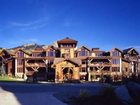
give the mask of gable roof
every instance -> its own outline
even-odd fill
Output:
[[[0,52],[0,56],[3,52],[4,53],[7,55],[12,55],[13,57],[14,53],[9,50],[5,49],[1,49]]]
[[[27,51],[23,49],[17,49],[17,51],[16,49],[14,53],[16,54],[18,51],[21,51],[28,55],[32,54],[31,53],[31,51]]]
[[[124,54],[127,54],[132,48],[133,47],[125,49],[123,51]]]
[[[123,54],[128,54],[129,53],[133,50],[135,50],[138,55],[139,55],[138,51],[134,48],[132,47],[130,48],[128,48],[123,50]]]
[[[122,53],[122,51],[121,50],[117,48],[114,48],[110,51],[115,50],[116,50]]]
[[[69,61],[79,66],[81,65],[81,60],[77,58],[71,58],[67,59],[63,58],[55,58],[54,60],[54,64],[52,65],[55,65],[61,62],[65,61]]]

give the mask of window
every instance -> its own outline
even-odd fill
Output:
[[[82,64],[86,64],[86,60],[82,60]]]
[[[118,67],[112,67],[112,72],[119,72],[120,70],[120,68]]]
[[[41,55],[41,57],[46,57],[46,52],[42,52]]]
[[[17,53],[18,58],[19,57],[24,57],[24,52],[20,51]]]
[[[23,72],[23,68],[17,68],[17,73],[22,73]]]
[[[88,56],[88,52],[84,49],[81,49],[81,51],[79,53],[80,56]]]
[[[128,68],[125,68],[125,71],[128,72]]]
[[[82,67],[81,70],[81,72],[86,72],[86,68],[84,67]]]
[[[48,56],[55,56],[55,51],[49,51],[48,54]]]
[[[113,59],[112,62],[112,64],[120,64],[120,60],[118,59]]]
[[[94,67],[90,67],[90,71],[93,71],[94,69]]]
[[[23,60],[22,59],[18,59],[17,61],[17,65],[23,65]]]
[[[32,52],[32,56],[35,57],[40,57],[42,55],[39,53],[34,52],[33,54]]]
[[[96,53],[96,56],[102,56],[102,53]]]
[[[119,56],[119,52],[117,51],[113,51],[112,54],[112,56]]]

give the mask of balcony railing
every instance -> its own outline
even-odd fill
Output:
[[[91,74],[101,74],[99,75],[104,74],[110,74],[112,72],[109,70],[93,70],[95,71],[90,71]]]
[[[98,64],[98,62],[94,62],[94,63],[89,64],[89,66],[111,66],[111,63],[103,63],[99,62]]]
[[[26,67],[46,67],[46,64],[44,63],[28,63],[27,62]]]

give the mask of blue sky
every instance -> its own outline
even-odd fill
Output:
[[[0,38],[1,40],[0,47],[4,47],[9,48],[17,46],[23,44],[31,43],[46,44],[51,44],[55,41],[68,37],[78,40],[78,46],[84,45],[90,48],[94,47],[98,47],[104,50],[108,50],[113,47],[117,47],[121,49],[133,46],[140,50],[140,9],[139,4],[140,6],[140,0],[0,0]]]

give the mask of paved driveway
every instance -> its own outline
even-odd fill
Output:
[[[24,93],[22,92],[20,93],[21,92],[16,93],[11,92],[3,90],[4,89],[0,88],[0,105],[67,105],[63,103],[59,100],[57,99],[53,96],[53,93],[47,92],[43,92],[45,93],[41,92],[28,93]]]
[[[78,93],[81,89],[84,90],[89,90],[87,91],[94,93],[95,95],[97,91],[100,90],[106,85],[98,84],[34,84],[16,83],[0,83],[0,105],[66,105],[66,104],[62,102],[53,96],[53,94],[60,93],[56,95],[59,96],[66,94],[64,95],[67,96],[70,94],[78,94]]]

